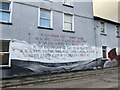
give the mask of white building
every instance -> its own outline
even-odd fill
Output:
[[[0,50],[0,58],[2,62],[1,65],[2,67],[7,66],[12,68],[13,66],[17,66],[27,68],[27,69],[39,72],[43,70],[47,70],[51,72],[58,72],[56,71],[66,72],[63,70],[70,71],[80,70],[87,69],[92,69],[96,67],[103,66],[105,62],[105,61],[102,60],[109,60],[108,56],[107,56],[109,51],[114,48],[118,49],[118,45],[119,33],[118,31],[120,26],[120,23],[115,22],[107,20],[102,18],[96,17],[93,16],[93,5],[92,0],[89,2],[71,2],[64,0],[61,2],[56,2],[48,0],[43,0],[43,2],[18,2],[20,1],[14,2],[0,2],[1,7],[0,8],[0,20],[1,32],[0,39],[1,37],[0,44],[3,46]],[[46,68],[41,67],[41,65],[45,66]]]

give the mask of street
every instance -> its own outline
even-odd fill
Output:
[[[101,74],[97,73],[99,74],[96,73],[96,75],[90,75],[82,77],[69,78],[65,80],[58,80],[47,83],[48,82],[41,83],[31,84],[24,86],[16,87],[19,88],[118,88],[118,68],[114,68],[113,70],[109,69],[101,70],[99,71],[101,72],[103,71],[104,73],[99,73]],[[89,73],[91,72],[86,72]]]

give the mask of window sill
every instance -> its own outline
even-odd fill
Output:
[[[102,58],[102,61],[107,61],[109,59],[105,58]]]
[[[65,6],[73,8],[73,5],[63,4]]]
[[[0,22],[0,24],[12,25],[12,23],[8,22]]]
[[[0,65],[0,68],[3,69],[10,69],[12,67],[8,65]]]
[[[118,38],[120,38],[120,36],[115,36]]]
[[[53,28],[46,27],[42,27],[38,26],[39,29],[42,29],[53,30]]]
[[[52,3],[54,1],[50,0],[44,0],[47,2],[51,2]]]
[[[100,33],[102,34],[101,35],[106,36],[108,35],[104,33]]]
[[[63,30],[63,32],[67,32],[74,33],[76,32],[74,31]]]

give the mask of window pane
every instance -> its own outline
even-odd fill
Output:
[[[106,50],[106,46],[102,46],[103,50]]]
[[[0,2],[0,9],[7,10],[9,10],[9,7],[10,3],[2,2]]]
[[[66,30],[70,30],[71,32],[72,28],[72,24],[70,23],[64,23],[64,29]]]
[[[71,32],[72,28],[72,18],[73,16],[68,14],[64,14],[64,29],[66,30],[70,30]]]
[[[106,46],[102,46],[102,48],[103,58],[107,58],[107,50],[106,52],[107,47]]]
[[[50,16],[50,11],[46,10],[41,10],[40,17],[48,18],[49,20]]]
[[[40,26],[46,27],[50,27],[50,20],[44,19],[40,19]]]
[[[72,15],[69,15],[65,14],[64,16],[64,20],[65,22],[69,22],[72,23]]]
[[[116,26],[116,29],[119,30],[119,26]]]
[[[103,50],[103,58],[106,58],[106,50]]]
[[[4,40],[6,41],[3,40],[0,40],[0,52],[9,52],[9,41]]]
[[[70,6],[70,0],[64,0],[64,1],[65,4],[69,4]]]
[[[10,12],[0,12],[0,21],[9,22],[10,16]]]
[[[105,23],[103,22],[101,22],[101,32],[104,33],[105,33]]]
[[[69,0],[64,0],[64,4],[65,3]]]
[[[68,5],[72,5],[72,3],[73,5],[72,0],[64,0],[64,3]]]
[[[101,28],[104,28],[104,22],[101,22]]]
[[[8,65],[9,63],[9,52],[8,54],[4,54],[0,53],[0,65]]]
[[[116,26],[116,31],[118,37],[119,35],[119,26]]]
[[[104,28],[101,28],[101,32],[104,33],[105,33],[105,32]]]

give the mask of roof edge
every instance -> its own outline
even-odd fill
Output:
[[[109,23],[116,24],[120,25],[120,22],[118,22],[107,19],[97,16],[94,16],[94,20],[102,20]]]

